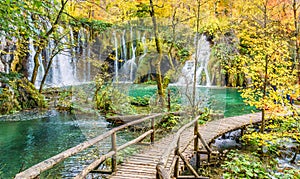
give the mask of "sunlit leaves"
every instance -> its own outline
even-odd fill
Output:
[[[246,1],[246,6],[239,6],[240,10],[239,16],[242,19],[240,25],[234,26],[236,30],[236,33],[240,40],[240,53],[239,58],[243,59],[245,66],[241,69],[246,75],[246,77],[250,82],[247,89],[244,89],[242,95],[247,103],[261,109],[270,110],[282,108],[283,104],[287,105],[289,100],[286,100],[286,96],[295,92],[296,75],[292,69],[293,67],[289,46],[289,41],[281,31],[282,26],[273,15],[273,14],[278,12],[279,4],[271,4],[267,1]]]

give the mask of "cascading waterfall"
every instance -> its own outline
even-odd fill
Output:
[[[71,26],[69,27],[70,33],[70,37],[69,41],[71,42],[71,48],[70,46],[71,50],[71,61],[73,64],[72,66],[74,67],[73,72],[73,76],[76,77],[77,77],[77,66],[76,64],[77,60],[75,56],[76,52],[76,50],[73,44],[74,44],[74,39],[73,28],[72,30]]]
[[[1,42],[0,40],[1,44],[0,47],[1,45],[1,51],[4,51],[6,44],[6,39],[4,35],[1,36]],[[3,63],[0,59],[0,72],[4,72],[5,68]]]
[[[109,66],[109,72],[114,73],[114,82],[133,82],[138,75],[140,81],[140,76],[144,76],[151,73],[152,68],[150,62],[152,57],[148,52],[147,39],[151,39],[151,32],[134,27],[131,27],[127,29],[116,29],[107,33],[105,32],[98,37],[92,42],[88,40],[90,33],[87,29],[81,28],[77,30],[73,30],[71,26],[64,28],[58,28],[58,34],[62,37],[59,42],[57,41],[49,40],[49,43],[39,57],[40,65],[38,72],[37,82],[36,86],[38,87],[41,80],[44,75],[46,67],[54,53],[53,50],[58,46],[64,50],[54,56],[53,61],[45,82],[45,87],[70,85],[90,81],[99,71],[98,66],[93,64],[95,60],[108,62]],[[32,39],[30,39],[29,47],[30,53],[28,61],[29,73],[29,78],[31,78],[33,70],[34,64],[33,58],[36,52],[36,48]],[[204,69],[202,73],[208,73]],[[126,41],[130,39],[130,43]],[[149,54],[149,59],[146,55]],[[3,54],[2,59],[5,57]]]
[[[126,33],[126,30],[123,30],[122,39],[122,44],[123,54],[123,58],[126,62],[127,58],[127,50],[125,37]]]
[[[77,80],[76,81],[76,77],[74,74],[74,70],[76,65],[72,62],[72,51],[70,50],[65,50],[67,51],[62,51],[55,55],[54,60],[53,58],[52,74],[48,74],[48,76],[52,77],[52,82],[51,86],[62,86],[74,84]],[[65,37],[61,39],[61,43],[63,44],[67,44],[68,40],[67,36],[65,36]],[[64,30],[61,26],[59,29],[60,34],[64,34]],[[50,51],[55,47],[51,46]],[[50,43],[52,43],[51,40]]]
[[[115,72],[115,77],[114,81],[117,81],[118,83],[119,74],[117,73],[119,73],[118,69],[119,71],[118,66],[119,66],[118,63],[119,59],[118,58],[118,41],[116,31],[113,31],[114,42],[115,52],[114,66]]]
[[[198,46],[199,48],[197,50],[197,55],[196,60],[197,58],[198,64],[201,66],[197,69],[196,73],[197,77],[197,84],[199,84],[204,85],[204,81],[201,79],[203,70],[205,74],[206,87],[207,86],[211,86],[210,77],[208,70],[208,64],[210,56],[210,43],[206,40],[206,36],[205,35],[201,35],[201,37],[198,41]]]
[[[146,33],[144,33],[141,39],[141,41],[143,48],[143,54],[140,56],[138,61],[139,63],[143,60],[147,53],[147,49],[146,38]]]
[[[182,69],[181,75],[176,84],[181,85],[190,85],[193,83],[195,63],[195,59],[197,60],[198,64],[196,72],[196,84],[199,85],[207,86],[211,86],[210,76],[208,70],[208,64],[210,56],[210,43],[206,40],[206,36],[205,35],[201,35],[200,39],[198,41],[197,56],[196,55],[196,54],[193,55],[191,60],[186,61],[184,66]]]
[[[89,42],[88,44],[88,39],[90,39],[90,33],[86,33],[87,35],[85,44],[86,50],[86,58],[83,60],[85,60],[84,62],[86,65],[86,70],[85,68],[86,74],[85,82],[86,81],[90,81],[91,79],[91,65],[90,61],[91,53],[91,47]]]
[[[129,82],[129,83],[134,81],[135,77],[135,73],[136,73],[137,66],[135,60],[136,62],[136,47],[134,47],[133,43],[131,43],[132,57],[129,61],[128,59],[121,68],[120,71],[120,82]]]

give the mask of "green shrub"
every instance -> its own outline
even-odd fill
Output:
[[[249,154],[242,154],[240,153],[236,150],[232,150],[227,156],[228,158],[222,166],[225,170],[224,175],[223,173],[224,178],[261,178],[261,179],[265,178],[269,178],[267,169],[266,169],[261,160],[255,153]]]

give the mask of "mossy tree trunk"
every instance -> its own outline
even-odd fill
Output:
[[[165,94],[163,87],[163,82],[161,70],[161,63],[163,55],[162,53],[162,49],[159,38],[158,31],[157,23],[155,13],[154,7],[153,0],[149,0],[150,2],[150,15],[152,19],[154,34],[155,38],[156,50],[158,54],[158,56],[155,63],[156,71],[156,79],[158,92],[159,100],[158,98],[159,102],[163,105],[164,104],[164,100]]]
[[[22,36],[20,36],[22,37],[18,40],[16,50],[14,54],[14,57],[11,64],[11,71],[14,72],[20,73],[24,75],[26,77],[28,77],[29,74],[28,73],[27,67],[29,54],[29,39]]]

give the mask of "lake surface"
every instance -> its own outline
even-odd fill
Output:
[[[215,113],[224,114],[225,117],[228,117],[241,115],[251,113],[252,110],[255,110],[255,108],[247,105],[243,102],[243,99],[240,94],[242,94],[238,90],[234,88],[212,87],[203,87],[201,86],[197,88],[196,95],[196,101],[201,109],[206,107],[211,109]],[[135,97],[140,96],[149,95],[147,96],[152,96],[156,93],[156,89],[157,89],[155,85],[132,85],[125,88],[121,89],[129,94],[128,95]],[[189,97],[190,99],[192,95],[192,91],[186,90],[187,89],[183,86],[170,85],[171,97],[172,99],[177,98],[178,103],[185,105],[190,105]]]
[[[95,136],[102,134],[110,129],[109,125],[103,117],[96,114],[77,114],[61,113],[56,111],[52,111],[45,116],[39,117],[32,116],[33,119],[22,121],[0,121],[0,174],[0,178],[12,178],[15,174],[28,168],[33,165],[42,161]],[[252,108],[244,105],[239,93],[236,89],[228,88],[209,88],[199,87],[197,93],[197,100],[201,101],[201,105],[209,107],[218,113],[223,113],[226,117],[239,115],[251,112]],[[79,156],[75,156],[65,161],[57,168],[53,172],[55,176],[65,178],[72,177],[77,170],[80,171],[85,161]],[[132,85],[127,85],[126,90],[122,91],[134,97],[146,95],[153,96],[156,90],[156,86]],[[179,97],[178,102],[182,104],[188,103],[186,96],[180,87],[171,86],[172,98]],[[110,142],[100,144],[101,151],[96,147],[90,150],[96,149],[97,156],[110,149]],[[131,138],[130,133],[126,134],[124,132],[123,137],[118,137],[118,144],[124,143]],[[78,168],[74,167],[74,163],[82,165]],[[81,155],[89,155],[86,152]],[[44,176],[51,176],[50,173]]]
[[[4,172],[1,176],[4,178],[11,178],[17,173],[58,153],[74,146],[90,138],[98,135],[108,130],[107,125],[108,124],[103,117],[99,116],[97,117],[93,115],[71,115],[67,113],[61,113],[54,111],[52,111],[51,115],[36,119],[23,121],[7,122],[0,122],[0,171]]]

